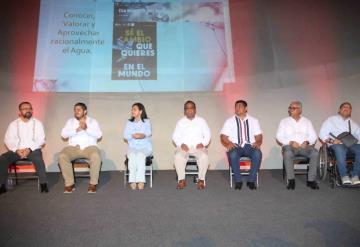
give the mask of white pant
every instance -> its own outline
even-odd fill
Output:
[[[146,160],[146,155],[143,153],[139,151],[132,151],[127,154],[128,160],[129,178],[129,182],[132,183],[145,183],[145,172],[146,168],[145,164]]]
[[[178,176],[178,180],[181,180],[185,179],[185,171],[187,162],[190,154],[194,156],[195,156],[197,163],[199,171],[199,175],[198,175],[200,180],[205,180],[206,173],[209,166],[209,161],[207,151],[205,148],[201,149],[196,149],[192,148],[187,152],[183,151],[181,148],[177,148],[175,154],[174,162],[176,170]]]

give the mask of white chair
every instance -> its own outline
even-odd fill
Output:
[[[146,157],[146,161],[145,164],[146,168],[145,172],[145,176],[149,176],[150,178],[150,188],[152,188],[153,180],[153,162],[152,164],[153,156],[151,155]],[[128,158],[127,156],[124,162],[125,166],[124,175],[124,186],[125,188],[128,181],[129,172],[128,167]]]
[[[239,162],[240,170],[240,174],[243,176],[249,176],[250,174],[251,164],[251,160],[249,157],[243,156],[244,157],[240,157]],[[233,177],[234,173],[233,172],[230,164],[229,163],[229,167],[230,185],[231,189],[233,186]],[[256,187],[260,186],[259,185],[258,176],[259,178],[258,173],[257,171],[256,180]]]

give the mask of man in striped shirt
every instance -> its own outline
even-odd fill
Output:
[[[227,148],[227,155],[234,175],[235,185],[235,189],[241,190],[242,186],[242,180],[240,171],[239,160],[240,158],[245,156],[251,158],[251,167],[247,185],[251,190],[256,189],[256,178],[262,159],[262,153],[260,149],[262,142],[262,132],[258,120],[247,113],[247,102],[243,100],[239,100],[235,102],[235,115],[227,119],[221,131],[221,135],[220,136],[222,144]]]

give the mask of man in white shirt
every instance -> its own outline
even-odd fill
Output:
[[[243,100],[239,100],[235,102],[235,115],[227,119],[221,131],[221,142],[227,150],[227,155],[234,175],[235,185],[235,189],[241,190],[242,186],[242,182],[239,163],[239,159],[244,156],[251,158],[251,167],[248,179],[247,186],[252,190],[256,189],[256,178],[262,159],[262,153],[260,149],[262,142],[262,132],[258,120],[247,113],[247,102]]]
[[[204,119],[196,115],[196,104],[192,101],[187,101],[184,105],[184,114],[185,116],[178,121],[172,136],[173,141],[177,147],[174,160],[176,170],[178,177],[177,189],[182,189],[186,186],[185,177],[185,172],[186,164],[190,154],[196,157],[199,172],[199,180],[197,186],[197,188],[201,190],[205,189],[205,178],[207,170],[209,166],[208,154],[206,148],[210,141],[211,135],[209,127]]]
[[[360,173],[360,146],[359,142],[360,138],[360,130],[359,126],[355,121],[351,119],[351,115],[352,107],[349,102],[345,102],[340,105],[338,114],[330,117],[323,123],[320,132],[319,136],[322,141],[328,143],[335,154],[337,167],[344,185],[359,185],[360,183],[359,177]],[[346,146],[338,139],[335,137],[344,132],[349,132],[359,141],[356,143],[349,147]],[[348,175],[346,167],[346,157],[347,153],[351,153],[355,155],[355,162],[352,170]],[[351,176],[351,180],[349,176],[349,174]]]
[[[29,159],[34,165],[38,174],[39,178],[41,193],[48,192],[45,164],[42,155],[41,147],[45,144],[45,135],[43,126],[41,122],[32,116],[33,112],[32,105],[28,102],[21,102],[19,105],[19,118],[10,123],[6,132],[4,142],[9,151],[0,156],[0,194],[5,193],[6,191],[6,182],[8,174],[8,165],[22,159]]]
[[[65,181],[65,188],[64,193],[71,193],[75,190],[74,183],[74,175],[71,161],[78,158],[87,158],[90,162],[90,181],[88,189],[88,193],[96,193],[96,186],[98,183],[99,174],[101,165],[101,157],[99,148],[97,146],[97,141],[102,137],[102,133],[96,120],[87,116],[87,106],[83,103],[77,103],[74,107],[74,118],[69,119],[62,130],[61,137],[68,140],[69,145],[62,150],[59,155],[59,163],[63,177]]]
[[[290,103],[288,110],[290,116],[281,120],[277,132],[277,141],[281,144],[282,148],[284,162],[288,181],[287,189],[295,190],[295,182],[293,158],[298,155],[310,158],[307,186],[313,189],[319,189],[316,179],[317,168],[319,164],[319,152],[314,148],[317,138],[316,133],[310,120],[301,115],[302,111],[302,104],[298,100]]]

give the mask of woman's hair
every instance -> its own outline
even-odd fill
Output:
[[[137,106],[140,111],[142,111],[141,115],[141,119],[144,123],[144,119],[148,119],[144,105],[142,103],[136,102],[138,103],[134,103],[132,106],[132,107]],[[133,117],[132,117],[128,120],[132,122],[136,119]]]

